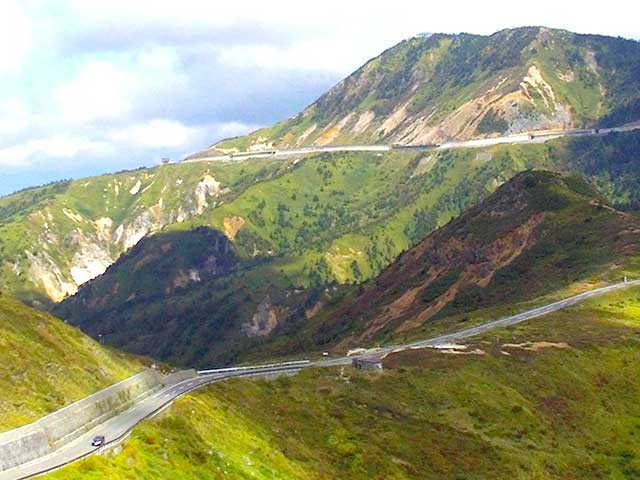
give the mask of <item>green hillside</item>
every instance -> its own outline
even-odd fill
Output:
[[[640,288],[610,294],[573,308],[471,340],[468,349],[476,354],[452,354],[415,350],[387,358],[383,373],[365,373],[349,368],[306,371],[296,376],[270,381],[236,380],[217,384],[178,400],[163,416],[139,426],[117,455],[92,457],[48,476],[55,479],[104,478],[158,478],[369,479],[512,478],[516,479],[599,478],[624,479],[640,476],[640,411],[637,399],[640,392]]]
[[[640,277],[640,217],[612,209],[595,190],[578,177],[546,172],[527,171],[519,174],[479,205],[475,206],[404,253],[377,277],[360,288],[357,296],[318,316],[300,337],[307,341],[312,337],[319,344],[335,344],[338,340],[340,348],[384,341],[397,337],[426,336],[442,328],[442,319],[454,318],[459,322],[470,322],[469,315],[482,308],[509,305],[562,291],[575,284],[593,285],[621,281],[624,276]]]
[[[47,414],[134,374],[142,369],[142,364],[131,357],[100,345],[77,330],[56,318],[10,299],[5,295],[0,294],[0,392],[0,430],[8,430],[31,422]]]
[[[491,36],[436,34],[407,39],[371,60],[339,83],[301,113],[289,119],[246,136],[222,141],[210,149],[228,151],[315,144],[391,143],[420,144],[538,130],[622,124],[640,119],[640,81],[637,72],[640,67],[640,45],[637,41],[593,35],[584,35],[541,27],[526,27],[499,31]]]
[[[639,273],[637,233],[640,223],[636,215],[617,211],[594,188],[576,176],[531,171],[516,175],[493,195],[411,248],[374,280],[356,287],[326,288],[323,283],[311,288],[299,288],[319,275],[319,270],[303,266],[307,252],[288,245],[279,256],[240,261],[232,271],[208,278],[198,273],[210,254],[206,248],[195,248],[199,255],[186,255],[184,249],[160,249],[161,244],[189,245],[197,230],[159,234],[144,241],[102,275],[54,310],[93,336],[100,334],[111,344],[181,365],[210,366],[272,356],[284,356],[332,347],[339,350],[391,340],[397,336],[423,335],[443,327],[451,316],[465,321],[476,308],[497,307],[613,281]],[[322,157],[319,161],[308,160],[294,172],[254,187],[283,199],[291,175],[299,197],[310,198],[300,183],[322,166],[342,174],[357,166],[366,170],[395,164],[366,158],[360,164],[354,156],[348,164]],[[477,162],[477,152],[456,152],[455,161],[465,165],[468,176],[459,178],[458,192],[486,192],[487,176],[494,179],[486,162],[473,178],[472,162]],[[242,226],[248,232],[274,232],[263,241],[278,240],[295,231],[295,222],[310,222],[312,215],[298,217],[294,200],[286,212],[289,224],[276,229],[278,221],[268,217],[261,229],[251,219]],[[213,219],[234,217],[255,219],[255,213],[245,207],[248,201],[259,202],[251,187],[235,201],[212,211]],[[390,210],[387,225],[402,225],[397,218],[417,218],[417,203],[385,198]],[[379,222],[359,230],[373,252],[380,237],[394,231]],[[336,220],[332,229],[319,230],[311,238],[319,248],[328,248],[322,234],[341,235],[341,224]],[[186,271],[195,272],[200,280],[188,282],[188,288],[175,289],[175,279],[184,277]],[[354,252],[356,235],[352,231],[339,237],[348,252]],[[361,268],[356,262],[350,270],[364,280],[376,267]],[[411,181],[398,184],[398,197],[411,188]],[[497,165],[504,171],[506,153],[499,153]],[[368,193],[365,186],[352,190],[362,197]],[[405,226],[400,238],[410,246]],[[182,273],[164,268],[162,264],[175,265]],[[240,234],[233,243],[237,249],[242,247]],[[338,207],[350,207],[349,195]],[[415,212],[410,216],[403,212],[402,205]],[[367,220],[377,222],[373,209]],[[332,174],[329,181],[340,181],[338,174]],[[436,203],[446,208],[456,203]],[[425,231],[437,225],[435,218]],[[393,173],[383,179],[393,181]],[[325,262],[333,258],[326,253]]]
[[[190,164],[166,165],[151,169],[142,169],[60,183],[29,189],[0,199],[0,288],[18,298],[46,306],[76,292],[78,286],[100,274],[124,252],[136,244],[139,239],[171,224],[183,222],[237,196],[251,184],[278,175],[280,170],[287,166],[281,162],[249,160],[241,163],[225,164]]]

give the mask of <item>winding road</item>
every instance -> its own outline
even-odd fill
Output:
[[[589,129],[574,129],[558,131],[542,131],[488,138],[460,141],[447,142],[437,145],[387,145],[383,144],[363,145],[308,146],[285,149],[258,150],[251,152],[242,152],[230,154],[217,154],[209,155],[207,150],[197,153],[184,159],[183,162],[201,162],[239,160],[250,158],[285,158],[293,156],[301,156],[318,153],[337,152],[376,152],[381,153],[396,150],[414,150],[418,151],[441,150],[460,148],[482,148],[502,144],[530,144],[541,143],[558,138],[565,137],[603,136],[616,132],[626,132],[640,129],[640,122],[611,128]]]
[[[320,368],[344,365],[350,365],[355,357],[344,356],[335,358],[312,361],[306,360],[276,364],[216,369],[199,371],[198,376],[165,388],[142,400],[131,408],[82,434],[69,443],[49,454],[26,464],[0,472],[0,480],[14,480],[28,478],[54,470],[72,462],[99,452],[105,448],[109,448],[123,440],[139,422],[156,414],[172,403],[175,399],[202,386],[232,378],[245,377],[266,377],[290,373],[294,374],[305,368]],[[531,310],[473,327],[433,338],[401,345],[389,346],[365,353],[360,357],[378,356],[410,348],[417,348],[442,344],[475,336],[496,328],[514,325],[574,305],[587,299],[629,287],[640,286],[640,279],[616,284],[592,290]],[[105,445],[99,448],[91,446],[91,440],[97,435],[103,435],[106,440]]]

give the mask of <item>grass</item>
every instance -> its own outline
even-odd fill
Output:
[[[100,345],[83,334],[78,330],[47,314],[25,306],[0,294],[0,398],[0,430],[8,430],[31,422],[47,414],[134,374],[142,370],[142,364],[129,356]]]
[[[167,413],[138,427],[119,454],[90,458],[55,473],[49,478],[204,478],[458,478],[472,479],[633,478],[640,475],[640,408],[636,400],[640,392],[640,289],[636,288],[609,294],[576,307],[506,329],[491,332],[472,340],[469,347],[482,349],[484,355],[447,355],[426,350],[410,351],[389,357],[381,374],[355,371],[350,368],[313,370],[275,380],[236,380],[217,384],[178,400]],[[568,348],[546,348],[533,352],[504,345],[529,341],[567,342]]]

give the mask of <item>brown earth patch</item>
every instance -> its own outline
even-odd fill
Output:
[[[231,240],[234,240],[238,232],[246,222],[242,217],[238,216],[234,216],[230,217],[226,217],[223,222],[225,235]]]
[[[545,349],[553,348],[560,349],[564,349],[571,348],[568,343],[562,342],[554,342],[540,341],[536,342],[527,342],[515,344],[513,343],[502,344],[502,349],[520,349],[535,352]]]

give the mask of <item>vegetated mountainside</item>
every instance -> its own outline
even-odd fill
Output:
[[[183,232],[187,237],[192,228],[205,225],[226,233],[240,262],[237,268],[214,278],[194,278],[185,289],[174,290],[172,275],[144,275],[156,267],[135,271],[131,267],[147,255],[142,248],[131,259],[58,307],[56,313],[93,335],[102,334],[109,343],[179,364],[208,366],[239,361],[248,356],[274,353],[264,345],[278,336],[279,354],[318,346],[311,339],[325,342],[332,336],[311,334],[304,327],[315,324],[314,318],[325,305],[339,303],[345,289],[324,288],[333,282],[344,283],[362,282],[376,275],[402,252],[418,243],[427,235],[485,197],[519,171],[534,167],[581,173],[605,192],[608,199],[620,207],[632,208],[640,198],[637,148],[640,134],[633,132],[600,137],[558,140],[538,145],[505,145],[475,150],[454,150],[429,153],[394,152],[383,156],[368,153],[326,154],[283,163],[278,175],[252,184],[236,196],[190,220],[166,227],[164,232]],[[127,277],[139,279],[127,282],[127,288],[114,293],[111,286]],[[179,265],[182,251],[178,248],[166,255]],[[302,327],[306,333],[301,336],[292,335]],[[148,293],[137,291],[145,284]]]
[[[500,31],[490,36],[435,34],[416,37],[403,41],[370,61],[339,83],[301,113],[271,127],[259,130],[247,136],[222,141],[208,150],[233,151],[316,144],[385,143],[422,144],[539,130],[622,124],[640,119],[640,42],[594,35],[584,35],[541,27],[525,27]]]
[[[86,305],[79,305],[79,314],[108,309],[114,304],[138,301],[148,301],[160,295],[170,296],[177,291],[188,288],[191,283],[205,281],[231,272],[239,263],[228,238],[222,233],[205,227],[201,227],[189,232],[173,232],[154,235],[145,238],[124,254],[112,265],[108,268],[106,274],[85,284],[82,291],[92,301]],[[70,297],[70,304],[77,303],[81,296]],[[164,288],[159,292],[157,288],[158,282],[163,282]]]
[[[134,374],[142,369],[142,364],[132,357],[102,346],[79,331],[50,315],[34,309],[0,294],[0,393],[0,431],[8,430],[31,422],[47,414]]]
[[[640,289],[634,288],[594,299],[581,305],[468,341],[467,348],[458,354],[427,350],[413,350],[387,357],[384,372],[363,372],[347,367],[304,371],[296,376],[270,380],[236,380],[219,383],[179,399],[164,414],[140,425],[116,454],[91,457],[51,474],[48,478],[68,480],[90,478],[148,478],[369,479],[516,478],[520,479],[633,478],[640,476],[639,407],[637,399],[640,394]]]
[[[419,330],[424,337],[435,319],[456,316],[464,319],[466,313],[479,308],[527,301],[558,292],[578,282],[615,281],[640,270],[638,251],[640,247],[640,222],[634,214],[615,211],[591,186],[578,177],[546,172],[527,171],[517,175],[488,199],[434,233],[403,254],[377,278],[356,288],[297,288],[279,267],[279,259],[257,259],[239,262],[232,271],[208,278],[201,274],[198,265],[204,264],[209,254],[204,245],[189,264],[183,267],[185,252],[179,248],[160,253],[159,245],[167,244],[170,234],[159,234],[144,241],[109,270],[56,308],[55,312],[94,336],[100,334],[111,344],[178,364],[206,367],[249,359],[288,355],[331,347],[342,352],[352,346],[365,346]],[[193,272],[199,278],[179,290],[174,289],[176,270]],[[197,231],[175,234],[175,245],[188,245]],[[171,274],[161,266],[166,264],[176,266]]]
[[[326,292],[321,288],[296,289],[266,260],[241,261],[229,239],[221,232],[205,227],[198,227],[193,230],[160,233],[144,239],[123,256],[102,275],[84,285],[77,294],[58,305],[52,310],[95,338],[99,336],[106,342],[136,353],[162,359],[175,365],[210,367],[222,363],[237,362],[248,352],[260,349],[266,340],[286,327],[294,328],[310,316],[327,300],[338,294],[334,289]]]
[[[0,199],[0,288],[22,300],[46,306],[76,292],[78,286],[102,273],[124,252],[136,244],[142,238],[171,224],[183,222],[233,198],[254,182],[276,175],[283,166],[282,162],[264,161],[227,164],[186,164],[172,165],[58,183],[26,190]]]
[[[640,273],[640,220],[636,215],[618,211],[607,205],[604,199],[579,177],[547,172],[526,171],[517,175],[485,201],[427,237],[413,248],[404,253],[375,279],[362,287],[358,296],[317,319],[316,329],[310,333],[318,344],[339,342],[338,348],[365,344],[403,335],[412,330],[424,332],[439,318],[456,316],[464,322],[464,315],[477,309],[532,299],[547,294],[576,282],[621,281],[624,276]]]

